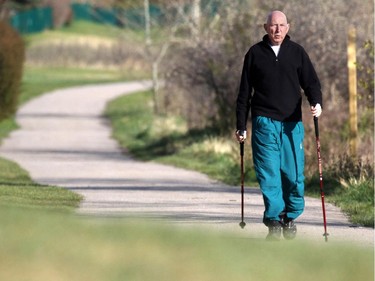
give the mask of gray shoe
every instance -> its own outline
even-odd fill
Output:
[[[267,226],[269,230],[269,232],[266,238],[266,240],[271,241],[278,241],[281,239],[281,235],[282,225],[279,221],[269,221],[267,224]]]
[[[294,222],[294,220],[291,220],[284,222],[282,227],[283,229],[283,235],[285,239],[290,240],[295,238],[297,233],[297,228]]]

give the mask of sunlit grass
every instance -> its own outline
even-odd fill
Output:
[[[24,72],[21,89],[22,93],[20,102],[24,103],[32,98],[42,94],[56,89],[69,87],[78,85],[113,82],[126,81],[130,78],[126,78],[125,74],[115,70],[103,69],[91,69],[71,68],[55,67],[57,68],[45,67],[26,66]]]
[[[59,209],[69,210],[71,211],[78,207],[78,206],[83,197],[66,189],[50,186],[45,186],[34,183],[29,176],[27,172],[17,165],[16,163],[0,158],[0,205],[17,206],[24,206],[36,208]]]
[[[0,279],[10,281],[22,280],[39,281],[61,280],[94,281],[98,280],[115,281],[131,280],[136,281],[192,280],[243,281],[301,281],[336,281],[373,280],[373,265],[374,259],[372,249],[358,248],[343,244],[327,243],[316,243],[300,241],[273,243],[262,240],[234,237],[225,233],[209,232],[197,229],[178,228],[170,225],[157,224],[146,221],[122,219],[97,219],[63,215],[58,212],[0,207],[0,222],[1,226],[0,237]]]
[[[87,21],[73,21],[70,25],[54,30],[46,30],[42,32],[25,35],[25,39],[29,46],[34,44],[38,44],[43,43],[47,41],[62,40],[74,40],[78,38],[100,38],[110,40],[116,39],[120,36],[127,34],[129,36],[134,33],[111,25],[105,25],[91,22]],[[134,36],[133,39],[137,38],[137,36]]]

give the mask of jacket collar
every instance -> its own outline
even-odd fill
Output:
[[[270,41],[268,36],[267,34],[263,36],[263,40],[262,40],[265,44],[270,45]],[[286,35],[281,45],[283,45],[288,42],[290,41],[290,36],[288,35]]]

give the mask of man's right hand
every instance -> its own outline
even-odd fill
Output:
[[[321,114],[322,112],[322,108],[320,104],[318,102],[315,106],[311,106],[310,109],[313,116],[318,118]]]
[[[245,141],[246,140],[246,136],[247,134],[246,130],[237,130],[235,133],[236,137],[238,141],[239,142],[241,143]]]

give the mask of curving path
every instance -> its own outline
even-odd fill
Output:
[[[111,130],[102,113],[108,101],[124,94],[131,94],[150,87],[150,83],[145,81],[84,86],[53,91],[31,101],[19,109],[16,118],[20,128],[3,141],[0,147],[0,156],[16,162],[30,173],[33,180],[41,184],[54,185],[68,188],[84,196],[84,200],[78,210],[78,214],[92,216],[126,216],[171,222],[181,225],[197,226],[228,231],[248,237],[265,237],[267,230],[261,222],[263,210],[262,198],[258,190],[247,188],[245,196],[245,219],[247,226],[242,230],[238,225],[240,218],[240,189],[211,180],[203,174],[154,163],[136,161],[123,153],[111,136]],[[374,243],[373,229],[353,227],[337,207],[327,203],[326,207],[329,237],[330,241],[350,241],[373,247]],[[323,231],[320,199],[306,198],[306,211],[298,220],[299,237],[307,237],[324,242],[322,236]]]

